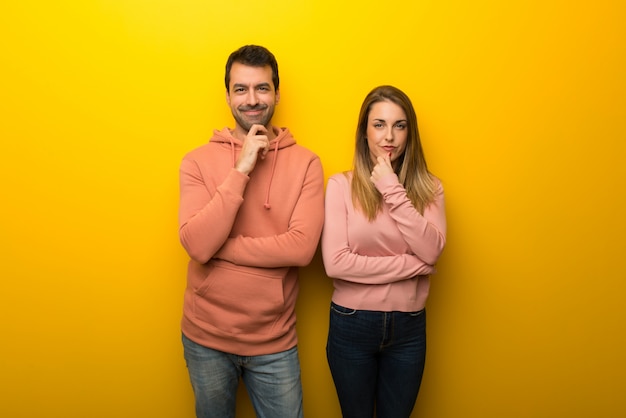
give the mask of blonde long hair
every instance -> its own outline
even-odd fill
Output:
[[[436,191],[436,183],[435,178],[428,170],[419,135],[416,113],[408,96],[396,87],[386,85],[374,88],[366,97],[361,106],[356,133],[356,144],[353,165],[353,177],[351,183],[351,191],[353,204],[365,214],[370,221],[374,220],[382,207],[382,197],[370,179],[374,164],[371,158],[367,138],[367,127],[370,110],[375,103],[383,101],[389,101],[401,107],[407,116],[407,141],[405,151],[396,162],[394,170],[398,176],[400,182],[404,187],[410,200],[415,208],[423,215],[424,210],[434,199]]]

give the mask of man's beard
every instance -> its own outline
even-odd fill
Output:
[[[242,106],[235,111],[232,112],[234,118],[237,124],[241,127],[247,132],[249,131],[253,124],[260,124],[267,127],[273,117],[274,109],[265,103],[260,105],[252,106]],[[247,120],[243,114],[243,112],[253,110],[265,110],[269,109],[268,113],[259,115],[260,119],[257,121],[251,122]]]

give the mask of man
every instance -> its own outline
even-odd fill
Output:
[[[197,417],[234,418],[238,381],[242,378],[258,417],[275,418],[302,417],[302,393],[297,345],[295,306],[298,290],[298,267],[309,264],[317,248],[323,223],[323,173],[320,160],[314,153],[298,145],[288,130],[271,125],[272,117],[280,98],[278,66],[273,54],[264,47],[247,45],[232,53],[227,60],[225,77],[226,99],[235,120],[235,129],[216,130],[208,143],[192,151],[183,158],[180,170],[180,239],[190,258],[184,302],[182,328],[185,357],[195,396]]]

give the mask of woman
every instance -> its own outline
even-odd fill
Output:
[[[325,208],[325,223],[322,238],[322,253],[326,272],[334,281],[327,349],[327,357],[344,417],[372,418],[375,412],[378,418],[396,418],[409,417],[416,401],[423,373],[426,346],[425,305],[429,289],[429,278],[447,240],[443,189],[440,181],[428,171],[420,141],[415,112],[410,100],[401,90],[391,86],[381,86],[372,90],[366,97],[361,107],[356,134],[356,146],[352,171],[334,175],[328,180]]]

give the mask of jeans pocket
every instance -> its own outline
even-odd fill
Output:
[[[425,308],[422,309],[418,311],[412,312],[408,312],[409,316],[413,317],[417,317],[425,313]]]
[[[354,315],[357,311],[356,309],[348,308],[338,305],[332,302],[331,303],[331,307],[330,305],[331,312],[344,316],[349,316]]]

